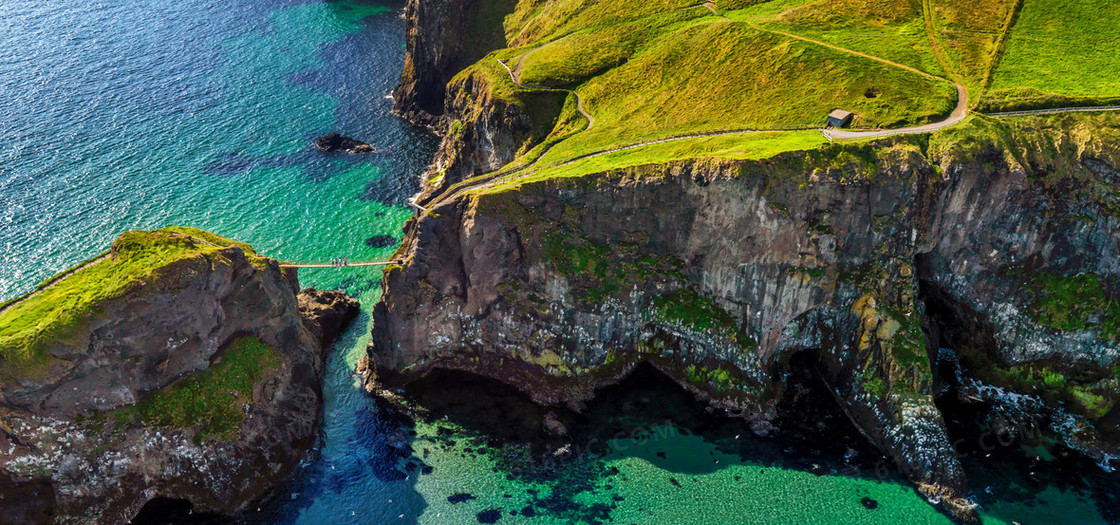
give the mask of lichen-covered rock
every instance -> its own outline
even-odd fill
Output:
[[[763,161],[687,161],[521,185],[518,190],[474,195],[440,207],[410,224],[399,256],[405,263],[386,268],[383,300],[375,307],[373,340],[360,366],[370,388],[399,387],[435,369],[463,370],[511,383],[541,403],[579,406],[599,387],[617,381],[638,363],[649,362],[693,392],[766,431],[785,388],[783,380],[793,353],[814,352],[820,373],[860,429],[928,495],[962,517],[972,516],[964,475],[933,400],[937,349],[956,346],[969,373],[984,381],[997,381],[1043,360],[1067,382],[1066,395],[1097,395],[1095,410],[1073,412],[1089,428],[1106,423],[1120,393],[1114,381],[1120,349],[1110,317],[1120,291],[1120,189],[1107,175],[1120,161],[1120,132],[1116,117],[1060,117],[1006,125],[982,121],[938,135],[785,154]],[[1092,274],[1098,301],[1068,319],[1057,314],[1052,294],[1036,295],[1027,276],[1055,276],[1059,288],[1078,275]],[[983,341],[964,341],[959,328],[926,315],[931,295],[974,323],[995,327]]]
[[[249,247],[199,230],[178,228],[125,235],[137,243],[117,242],[109,260],[99,260],[62,278],[81,280],[93,272],[119,280],[136,279],[133,285],[88,307],[71,335],[50,343],[47,370],[3,381],[0,403],[0,522],[39,521],[50,515],[55,523],[127,523],[146,501],[157,496],[190,500],[197,510],[230,513],[261,496],[276,481],[291,471],[314,441],[320,410],[320,383],[323,367],[322,345],[354,314],[355,303],[338,292],[306,291],[298,296],[295,271],[281,269],[276,261],[254,254]],[[136,275],[123,273],[137,253],[175,254]],[[33,294],[22,301],[42,299]]]

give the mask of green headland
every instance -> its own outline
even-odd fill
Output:
[[[480,55],[487,43],[502,42],[503,48],[487,53],[456,76],[450,84],[469,82],[478,109],[497,100],[517,107],[534,121],[534,139],[527,141],[512,163],[472,184],[477,191],[491,191],[524,181],[599,172],[607,169],[693,158],[759,159],[781,152],[819,148],[831,141],[819,131],[832,109],[853,112],[852,129],[883,130],[944,122],[959,104],[970,116],[957,126],[969,126],[988,113],[1073,106],[1098,106],[1120,103],[1115,31],[1120,13],[1101,0],[1088,0],[1069,6],[1055,0],[997,0],[980,5],[962,0],[727,0],[701,3],[691,0],[597,2],[562,0],[547,3],[482,0],[473,27],[491,37],[470,42]],[[957,98],[959,85],[968,100]],[[871,136],[846,140],[876,140]]]

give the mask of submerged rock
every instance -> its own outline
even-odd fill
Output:
[[[461,503],[476,499],[476,497],[468,493],[457,493],[447,497],[447,501],[450,503],[455,504]]]
[[[326,152],[342,152],[356,154],[372,153],[376,151],[371,145],[350,137],[341,135],[335,131],[315,140],[316,149]]]
[[[501,519],[502,515],[501,509],[495,509],[491,508],[477,513],[476,518],[479,523],[488,524],[496,523]]]
[[[395,237],[390,235],[376,235],[369,238],[365,241],[366,245],[373,248],[384,248],[393,246],[399,244],[400,241]]]
[[[95,302],[72,301],[61,311],[49,294],[33,294],[8,306],[1,316],[39,315],[66,322],[66,335],[47,324],[38,338],[23,338],[20,333],[0,331],[0,339],[35,358],[22,361],[4,347],[4,379],[0,381],[0,518],[39,522],[44,515],[66,523],[116,524],[129,522],[148,500],[181,501],[196,513],[233,513],[260,496],[291,471],[316,439],[324,345],[356,312],[357,304],[340,292],[299,291],[295,273],[244,245],[200,230],[175,227],[151,232],[128,232],[118,239],[110,252],[57,279],[51,292],[64,297],[71,286],[99,297]]]

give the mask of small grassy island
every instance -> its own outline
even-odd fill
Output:
[[[293,469],[314,441],[320,410],[324,347],[357,312],[358,303],[342,293],[298,288],[295,271],[255,252],[249,245],[198,229],[174,226],[152,231],[130,231],[119,236],[110,249],[41,284],[35,290],[0,306],[0,436],[8,448],[0,463],[0,476],[32,496],[6,501],[5,512],[26,516],[57,515],[73,522],[105,524],[127,523],[153,497],[183,498],[202,509],[229,514],[259,496]]]
[[[0,378],[33,377],[44,372],[51,359],[46,350],[50,344],[72,338],[98,314],[101,303],[173,277],[172,273],[188,268],[178,262],[190,259],[205,259],[222,256],[221,252],[232,247],[241,250],[253,264],[263,268],[269,259],[259,256],[247,245],[205,231],[187,227],[174,226],[154,231],[133,231],[122,234],[110,249],[44,282],[27,295],[0,304]]]

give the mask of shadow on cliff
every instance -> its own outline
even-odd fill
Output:
[[[794,356],[790,363],[789,393],[780,404],[774,432],[765,437],[756,437],[745,420],[718,415],[654,367],[643,363],[617,385],[604,388],[579,413],[563,408],[538,406],[509,385],[471,374],[438,370],[410,386],[406,394],[410,403],[425,409],[430,420],[452,422],[474,437],[473,453],[488,455],[508,479],[550,486],[545,497],[532,496],[534,512],[590,523],[605,521],[622,497],[612,490],[620,472],[603,461],[639,457],[669,474],[665,489],[681,488],[695,476],[713,473],[739,463],[800,470],[822,475],[871,475],[883,456],[863,438],[841,410],[816,371],[813,351],[806,351]],[[573,501],[591,501],[577,494],[588,492],[600,503],[577,504]]]
[[[1120,523],[1120,473],[1106,471],[1084,454],[1067,446],[1063,438],[1052,430],[1050,414],[1016,411],[1012,400],[1005,408],[962,392],[965,381],[978,378],[973,376],[981,360],[984,366],[1003,366],[986,360],[998,355],[993,328],[982,315],[956,300],[929,280],[921,280],[920,291],[930,323],[933,348],[939,348],[934,363],[936,403],[945,420],[949,437],[961,462],[974,495],[987,514],[1009,523],[1028,522],[1038,514],[1030,514],[1030,508],[1041,505],[1060,507],[1062,502],[1048,501],[1039,495],[1050,491],[1070,500],[1090,500],[1108,523]]]

